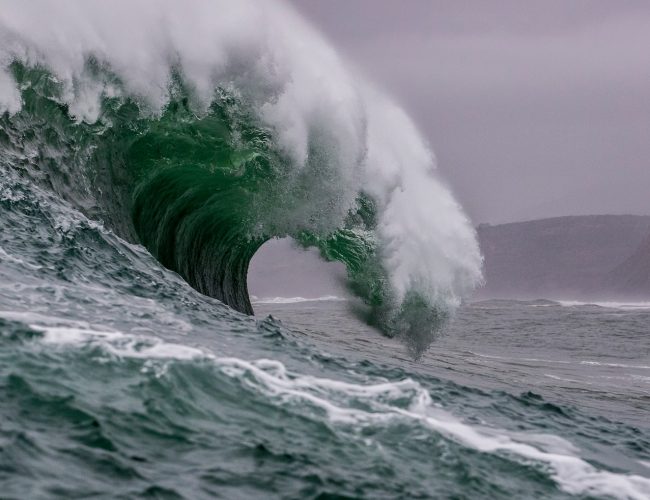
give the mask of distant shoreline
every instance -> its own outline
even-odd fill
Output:
[[[528,298],[543,297],[563,297],[578,300],[637,300],[650,299],[650,216],[632,215],[589,215],[560,217],[494,225],[481,223],[477,228],[480,245],[485,259],[484,268],[485,286],[476,292],[475,298],[520,297]]]

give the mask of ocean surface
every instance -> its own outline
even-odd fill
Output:
[[[0,499],[198,499],[591,498],[650,499],[650,305],[499,301],[473,303],[466,299],[482,278],[482,259],[474,227],[436,169],[435,155],[406,112],[355,71],[288,3],[246,0],[66,2],[0,0]],[[292,296],[250,300],[248,274],[250,262],[264,243],[284,237],[339,265],[352,297],[303,300]],[[285,272],[299,279],[295,262],[289,261]]]
[[[447,328],[417,362],[409,356],[405,343],[366,326],[354,301],[326,297],[322,300],[276,299],[255,301],[256,317],[245,316],[194,290],[176,274],[165,269],[141,246],[130,244],[54,197],[6,173],[0,191],[1,248],[0,253],[0,484],[3,498],[613,498],[647,498],[650,494],[650,345],[648,304],[589,304],[551,302],[485,301],[462,306]]]

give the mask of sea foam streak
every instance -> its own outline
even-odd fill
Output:
[[[273,139],[272,154],[279,155],[272,182],[256,179],[255,195],[225,222],[247,220],[250,225],[236,232],[220,221],[223,241],[290,236],[317,244],[328,257],[342,259],[359,282],[372,278],[373,283],[356,286],[388,311],[382,314],[393,333],[420,327],[432,318],[446,316],[480,280],[482,260],[472,226],[447,188],[436,177],[434,156],[405,112],[351,71],[329,44],[283,2],[225,1],[117,0],[109,3],[91,2],[6,1],[0,1],[0,110],[26,119],[26,92],[43,87],[24,68],[46,68],[57,91],[45,98],[62,104],[80,129],[92,131],[92,140],[70,153],[80,165],[104,145],[100,142],[125,114],[111,115],[106,110],[116,102],[137,102],[139,116],[152,120],[143,130],[156,131],[161,117],[167,120],[178,89],[184,94],[178,103],[191,109],[191,119],[203,127],[217,109],[228,119],[230,149],[226,157],[236,171],[268,157],[264,151],[251,149],[218,99],[233,99],[255,118],[256,126]],[[194,240],[162,262],[182,275],[198,289],[249,313],[250,307],[243,284],[248,261],[260,243],[256,241],[243,253],[216,263],[188,264],[187,251],[196,248],[197,227],[193,229]],[[355,211],[360,195],[372,199],[372,222],[365,225],[370,234],[353,227],[346,229],[347,244],[366,252],[361,256],[326,248],[344,240],[326,240],[330,234],[349,223],[349,214]],[[149,206],[158,201],[153,190],[136,208],[148,218],[136,221],[136,232],[156,257],[166,251],[153,247],[167,227],[153,233],[152,227],[164,219]],[[442,316],[421,314],[414,319],[406,317],[404,310],[419,311],[422,302],[443,311]],[[382,271],[369,270],[368,259],[376,259]],[[146,165],[172,162],[169,157],[151,159]],[[88,179],[77,188],[92,191],[93,181]],[[118,163],[133,163],[132,149]],[[208,283],[229,282],[235,291]],[[154,177],[139,168],[140,181]],[[241,179],[232,176],[229,181],[241,190]],[[265,201],[260,186],[267,186],[270,200]],[[204,270],[215,268],[217,276],[206,276]],[[215,168],[213,164],[205,164],[202,172]],[[174,194],[169,200],[181,199],[183,194]],[[377,286],[391,288],[378,294]],[[140,186],[135,195],[148,192]],[[219,280],[220,273],[234,276]],[[31,157],[28,150],[16,154]]]
[[[428,391],[417,382],[408,378],[398,382],[386,382],[359,384],[291,372],[280,361],[265,359],[250,361],[232,357],[219,357],[200,349],[166,342],[150,337],[141,337],[115,332],[92,331],[88,329],[42,326],[35,324],[30,327],[44,332],[43,342],[74,348],[89,346],[101,348],[111,356],[140,359],[185,361],[203,359],[215,363],[221,372],[240,381],[242,385],[310,418],[318,418],[323,411],[328,420],[345,428],[386,426],[403,421],[415,423],[469,448],[485,453],[496,454],[526,463],[537,463],[549,468],[551,476],[563,490],[571,494],[602,495],[614,498],[641,500],[650,496],[650,479],[633,474],[620,474],[598,469],[576,455],[578,451],[571,443],[557,436],[511,432],[491,427],[469,425],[434,404]],[[155,372],[159,377],[165,375],[165,369],[159,367]],[[317,408],[321,412],[310,412],[310,408]]]
[[[558,301],[559,304],[565,307],[595,306],[612,309],[631,310],[650,310],[650,302],[629,302],[607,301],[596,301],[592,302],[576,301]]]

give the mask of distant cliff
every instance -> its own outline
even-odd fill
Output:
[[[485,259],[486,286],[477,292],[478,297],[550,297],[554,298],[573,297],[650,297],[650,216],[572,216],[498,225],[481,224],[478,228],[478,236]]]

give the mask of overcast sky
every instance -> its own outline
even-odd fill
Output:
[[[291,0],[303,14],[340,49],[341,54],[398,100],[418,123],[437,155],[439,168],[474,221],[494,223],[568,214],[616,213],[650,214],[650,0]]]

